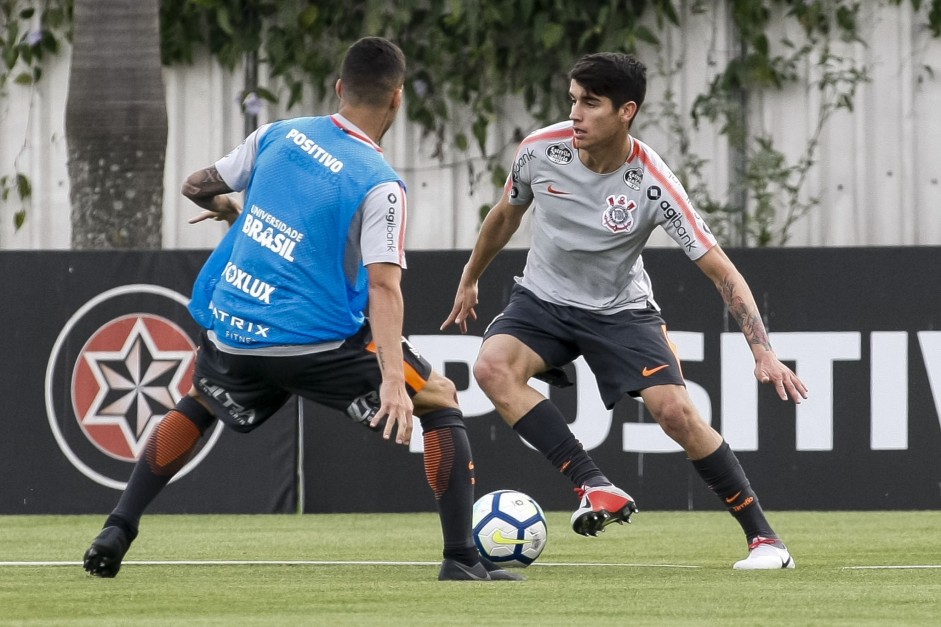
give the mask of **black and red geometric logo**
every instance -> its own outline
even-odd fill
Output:
[[[145,442],[159,421],[189,389],[192,379],[195,345],[180,327],[163,317],[139,312],[114,319],[98,329],[78,353],[71,380],[72,405],[75,417],[88,439],[106,455],[132,462],[138,458]]]
[[[196,331],[186,308],[189,299],[162,286],[138,284],[124,286],[101,293],[80,308],[64,326],[54,346],[47,366],[46,391],[47,414],[54,435],[63,453],[78,470],[98,483],[122,490],[148,438],[165,415],[191,388],[196,349],[192,335]],[[221,424],[217,424],[201,450],[174,478],[180,478],[201,461],[219,436]],[[189,333],[181,325],[190,326]]]

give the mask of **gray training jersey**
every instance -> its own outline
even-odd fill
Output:
[[[526,206],[533,202],[531,221],[532,241],[523,276],[516,281],[542,299],[554,303],[607,313],[645,307],[648,301],[656,307],[649,278],[645,270],[641,253],[654,229],[660,226],[680,245],[691,260],[697,260],[716,244],[716,240],[690,201],[680,182],[656,152],[634,137],[629,157],[617,171],[600,175],[582,164],[573,143],[572,122],[563,122],[533,132],[521,143],[506,186],[510,204]]]

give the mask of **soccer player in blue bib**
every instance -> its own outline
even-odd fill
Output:
[[[402,337],[404,307],[400,285],[405,259],[406,190],[400,176],[386,163],[379,144],[401,105],[406,62],[400,49],[385,39],[369,36],[353,44],[347,52],[336,88],[341,103],[335,115],[288,119],[259,127],[237,148],[210,167],[188,176],[182,192],[206,211],[190,222],[212,219],[228,221],[232,227],[204,265],[193,288],[190,312],[203,328],[192,389],[160,423],[145,448],[118,503],[84,556],[84,569],[97,576],[114,578],[137,531],[143,511],[194,453],[202,436],[219,419],[235,431],[250,432],[269,418],[294,394],[342,411],[403,446],[410,443],[413,413],[422,422],[426,477],[437,501],[444,541],[440,580],[522,579],[480,557],[472,539],[473,469],[471,451],[453,383],[438,373]],[[246,191],[244,205],[228,194]]]
[[[755,374],[761,382],[773,384],[781,398],[801,402],[808,389],[775,355],[749,286],[717,243],[674,174],[654,150],[630,134],[631,125],[646,96],[646,67],[625,54],[601,53],[583,57],[570,72],[571,119],[533,132],[521,143],[501,198],[487,215],[460,281],[452,310],[442,327],[455,323],[466,333],[468,318],[476,318],[479,277],[520,226],[523,215],[531,206],[532,241],[524,271],[513,289],[508,305],[488,326],[474,370],[474,376],[506,422],[573,482],[582,500],[571,521],[576,533],[595,536],[609,523],[628,521],[636,509],[633,499],[606,478],[576,440],[559,408],[527,383],[533,376],[564,385],[567,381],[562,367],[583,355],[597,380],[602,398],[609,410],[624,394],[640,397],[666,434],[682,446],[696,470],[741,525],[749,545],[749,556],[733,565],[738,569],[794,568],[794,561],[765,516],[736,456],[721,436],[699,415],[688,394],[678,358],[669,339],[641,254],[653,230],[662,227],[717,287],[730,312],[740,326],[756,359]]]

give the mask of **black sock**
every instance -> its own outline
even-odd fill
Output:
[[[557,468],[578,487],[584,486],[607,485],[611,483],[603,474],[573,434],[562,414],[554,404],[547,399],[539,403],[520,419],[513,427],[516,432],[539,451]]]
[[[692,461],[693,466],[711,490],[720,498],[734,518],[738,521],[749,542],[757,536],[776,538],[777,537],[765,516],[755,493],[752,489],[741,465],[728,443],[723,440],[719,448],[705,458]]]
[[[117,505],[106,521],[105,526],[115,525],[124,529],[132,540],[137,536],[140,519],[144,511],[170,480],[190,459],[197,448],[202,435],[215,419],[201,404],[191,397],[185,395],[163,419],[149,438],[142,456],[138,459],[127,485]]]
[[[471,566],[479,562],[479,555],[471,534],[471,526],[474,497],[474,469],[470,446],[461,412],[457,409],[440,409],[420,417],[423,431],[424,449],[424,463],[427,481],[434,492],[444,541],[443,556]]]

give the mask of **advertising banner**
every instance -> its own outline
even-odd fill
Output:
[[[681,253],[674,250],[649,250],[643,255],[658,303],[681,357],[687,386],[702,416],[724,435],[740,459],[765,508],[774,509],[828,510],[931,509],[941,506],[941,256],[940,248],[792,249],[726,251],[751,285],[778,356],[793,368],[810,389],[810,397],[799,405],[779,400],[770,386],[757,384],[751,352],[712,282]],[[468,334],[438,329],[450,311],[466,251],[411,254],[405,280],[406,335],[434,366],[455,381],[474,450],[478,494],[509,487],[529,493],[547,509],[573,509],[577,500],[568,481],[503,423],[470,374],[485,327],[505,304],[514,278],[525,266],[525,251],[504,251],[481,279],[477,322],[471,321]],[[609,478],[632,494],[642,509],[718,509],[724,507],[704,485],[679,447],[662,433],[642,404],[626,396],[609,412],[600,401],[592,374],[582,359],[567,368],[576,385],[562,389],[532,382],[561,407],[577,437]],[[324,446],[305,468],[309,493],[329,468],[341,467],[357,488],[341,494],[324,488],[307,500],[308,509],[367,511],[381,500],[390,511],[410,511],[430,502],[430,491],[412,491],[421,486],[421,463],[357,425],[337,424],[341,417],[308,426],[304,448],[313,448],[331,432],[363,441],[354,448]],[[410,449],[419,452],[421,439],[416,435]]]
[[[713,285],[680,251],[657,249],[644,254],[656,298],[681,357],[688,389],[700,412],[732,445],[766,508],[812,510],[934,509],[941,505],[941,247],[904,248],[727,250],[753,289],[776,352],[809,385],[810,397],[799,405],[779,400],[771,388],[755,382],[751,352]],[[189,388],[198,329],[186,310],[191,285],[208,251],[157,252],[0,252],[0,320],[6,333],[3,349],[0,514],[105,513],[113,507],[145,442],[159,420]],[[408,447],[394,445],[340,413],[294,399],[262,427],[245,436],[219,427],[206,434],[200,451],[153,504],[151,512],[175,513],[432,511],[435,503],[424,476],[420,427]],[[571,510],[577,502],[570,483],[505,425],[473,379],[472,369],[485,327],[502,308],[525,263],[525,251],[503,251],[481,279],[479,312],[467,335],[440,327],[450,310],[467,251],[411,252],[403,285],[406,307],[405,334],[417,349],[456,384],[474,453],[478,494],[507,487],[530,493],[546,510]],[[601,403],[591,371],[580,359],[566,368],[575,385],[562,389],[532,383],[559,405],[582,444],[611,479],[633,495],[642,509],[720,509],[723,505],[706,489],[679,447],[665,436],[639,401],[625,397],[610,411]]]
[[[0,485],[0,513],[94,513],[111,511],[153,427],[190,387],[198,329],[186,309],[192,283],[206,252],[129,252],[35,253],[0,253],[3,325],[8,331],[4,347],[2,387],[4,436],[0,438],[0,458],[3,469]],[[214,428],[204,439],[201,449],[152,505],[150,512],[174,513],[292,511],[296,508],[297,406],[295,401],[250,437]]]

